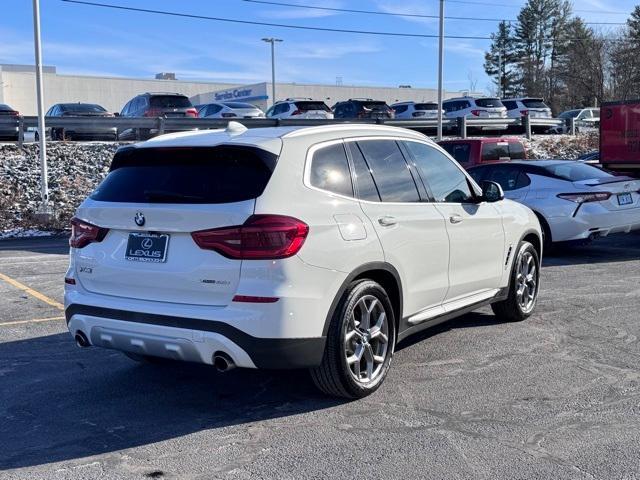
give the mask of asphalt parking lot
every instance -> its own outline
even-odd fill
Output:
[[[535,316],[520,324],[498,324],[487,309],[444,324],[400,345],[387,381],[375,395],[351,403],[318,395],[305,372],[264,372],[236,370],[222,375],[207,367],[194,365],[140,366],[117,352],[92,348],[79,350],[66,332],[62,312],[62,281],[67,263],[65,239],[0,241],[0,477],[6,479],[165,478],[232,478],[493,479],[499,478],[640,479],[640,234],[603,239],[589,246],[566,249],[545,258],[539,304]]]

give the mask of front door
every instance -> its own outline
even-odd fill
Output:
[[[436,147],[423,143],[411,141],[403,142],[411,154],[422,179],[428,187],[437,210],[443,215],[449,240],[449,288],[445,297],[445,304],[470,297],[470,301],[486,295],[491,296],[499,286],[505,254],[505,239],[501,217],[493,205],[485,202],[478,203],[474,194],[471,190],[470,183],[465,172],[443,152]]]

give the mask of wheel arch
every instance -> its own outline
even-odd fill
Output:
[[[353,282],[362,279],[370,279],[380,284],[386,292],[391,302],[395,319],[396,329],[399,327],[399,322],[402,317],[403,305],[403,296],[402,285],[399,273],[391,264],[384,262],[373,262],[364,264],[352,271],[343,282],[333,300],[326,317],[323,329],[323,336],[327,335],[330,323],[335,312],[341,304],[345,293]]]

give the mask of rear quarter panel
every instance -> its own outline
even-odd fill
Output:
[[[289,215],[303,221],[309,225],[309,233],[298,255],[303,262],[315,266],[345,273],[349,273],[365,263],[380,261],[384,258],[379,240],[373,226],[364,214],[357,200],[308,187],[304,183],[305,164],[311,147],[323,143],[324,139],[312,141],[307,136],[285,139],[278,163],[271,179],[263,194],[256,202],[256,213]]]

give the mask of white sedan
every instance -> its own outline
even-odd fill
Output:
[[[545,234],[545,243],[581,240],[589,240],[615,233],[626,233],[640,228],[640,180],[624,176],[617,176],[594,166],[574,161],[552,160],[538,160],[488,164],[472,168],[468,171],[477,182],[490,181],[497,182],[502,186],[506,197],[526,205],[534,211],[539,218]]]

